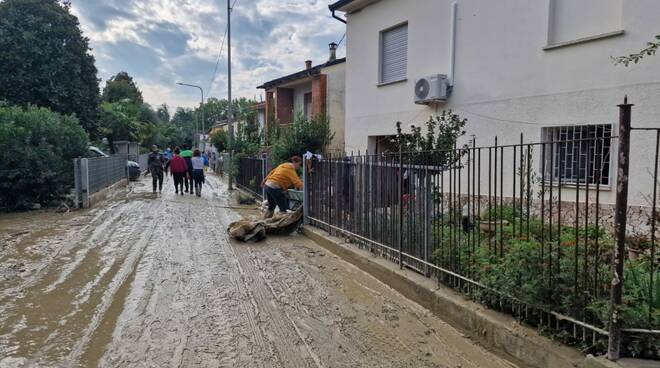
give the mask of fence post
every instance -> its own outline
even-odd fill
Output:
[[[309,212],[309,179],[308,166],[307,168],[308,163],[308,159],[303,155],[303,224],[307,225],[309,222],[308,218]]]
[[[616,239],[615,250],[613,257],[613,270],[614,274],[611,284],[611,309],[609,329],[608,354],[607,357],[610,360],[618,360],[620,356],[621,334],[621,317],[620,313],[622,302],[624,271],[625,243],[627,212],[628,193],[630,137],[631,123],[631,109],[633,105],[628,103],[626,95],[623,104],[619,105],[619,133],[618,156],[617,185],[615,212],[615,235]]]
[[[398,157],[399,161],[399,172],[398,193],[399,211],[399,215],[398,222],[399,220],[398,237],[398,246],[399,264],[401,270],[403,268],[402,257],[403,231],[404,226],[403,221],[403,168],[402,151],[402,147],[400,143]]]
[[[262,163],[261,167],[262,173],[262,180],[265,180],[268,174],[267,167],[267,157],[264,153],[264,155],[262,155],[261,163]],[[263,187],[262,188],[262,200],[266,200],[265,186]]]
[[[89,172],[88,168],[89,168],[88,162],[89,162],[87,158],[83,158],[80,160],[81,186],[81,202],[82,208],[89,208],[90,205],[89,200],[90,189],[89,180]]]
[[[82,204],[82,185],[80,157],[75,159],[73,159],[74,178],[75,190],[75,208],[81,208]]]

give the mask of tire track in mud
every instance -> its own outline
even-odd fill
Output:
[[[125,225],[121,218],[136,212],[143,206],[137,202],[127,206],[112,206],[106,210],[99,210],[93,221],[80,231],[73,233],[69,249],[45,267],[46,271],[36,275],[24,285],[18,286],[24,290],[23,295],[4,307],[5,320],[2,324],[8,326],[22,324],[6,342],[5,348],[11,349],[12,353],[21,356],[28,357],[33,361],[67,360],[68,356],[88,327],[99,304],[103,303],[106,285],[112,285],[115,273],[120,270],[125,257],[130,251],[131,242],[126,240],[131,234],[118,234],[122,241],[113,241],[116,227]],[[102,220],[108,213],[110,221],[104,221],[96,228],[97,222]],[[23,303],[31,308],[18,308]]]
[[[233,275],[231,258],[226,255],[227,248],[217,244],[225,241],[224,234],[217,221],[200,221],[200,219],[216,218],[215,210],[207,198],[192,198],[192,202],[183,197],[176,201],[170,201],[175,198],[165,193],[166,205],[161,216],[166,219],[167,236],[156,240],[159,246],[154,248],[154,253],[144,258],[134,284],[132,294],[117,325],[113,340],[101,362],[101,366],[129,366],[137,363],[130,357],[141,356],[145,364],[161,366],[222,366],[233,367],[240,358],[237,340],[241,337],[243,322],[236,313],[242,305],[237,289],[232,282]],[[248,363],[249,368],[260,365]]]
[[[145,250],[149,245],[156,227],[158,223],[154,222],[143,228],[133,228],[133,232],[139,233],[131,252],[123,259],[121,269],[116,273],[110,286],[103,295],[101,303],[97,306],[96,311],[89,324],[85,330],[82,336],[73,347],[67,359],[71,362],[79,362],[87,349],[98,349],[98,345],[91,344],[91,342],[97,332],[98,327],[103,323],[106,318],[112,319],[116,316],[108,316],[107,313],[114,303],[118,303],[123,304],[123,298],[117,297],[123,289],[129,288],[137,270],[137,266],[142,258]],[[94,358],[85,358],[81,363],[89,363],[86,361]],[[163,205],[155,207],[157,211]],[[87,364],[83,364],[83,366],[90,366]],[[133,238],[129,236],[129,241]]]

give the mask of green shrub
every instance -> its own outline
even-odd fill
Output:
[[[323,152],[335,135],[331,131],[328,118],[324,116],[320,115],[312,119],[307,119],[303,114],[298,114],[295,118],[293,124],[284,130],[275,133],[276,137],[271,137],[272,146],[271,155],[274,166],[286,161],[294,155],[301,155],[308,151],[315,153]]]
[[[57,114],[45,108],[29,107],[25,109],[13,106],[0,106],[0,161],[2,165],[0,172],[0,207],[10,210],[27,208],[31,204],[36,203],[45,204],[66,194],[74,184],[72,159],[87,154],[88,136],[75,117]]]

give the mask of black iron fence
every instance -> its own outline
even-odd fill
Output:
[[[237,186],[248,191],[259,198],[263,199],[263,191],[261,185],[262,182],[270,170],[268,159],[265,157],[258,158],[250,157],[240,157],[238,160],[238,166],[235,177]]]
[[[305,173],[307,221],[334,234],[343,236],[375,253],[444,283],[490,307],[511,313],[521,321],[547,332],[566,343],[577,345],[590,352],[604,352],[610,342],[609,353],[613,359],[619,356],[618,346],[624,346],[623,354],[660,358],[660,288],[656,273],[657,263],[656,239],[657,163],[660,129],[656,129],[655,166],[649,166],[648,206],[636,206],[633,212],[621,198],[628,198],[626,162],[630,145],[624,135],[629,134],[629,105],[623,104],[619,135],[614,135],[610,126],[598,125],[570,128],[546,128],[542,142],[525,143],[522,135],[519,143],[478,147],[474,144],[445,151],[437,151],[331,157],[312,161]],[[631,228],[645,229],[631,237]]]

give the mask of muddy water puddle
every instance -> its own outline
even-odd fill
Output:
[[[35,214],[25,223],[16,218],[0,218],[0,236],[13,232],[15,240],[0,252],[1,258],[26,265],[20,275],[0,279],[0,366],[111,367],[173,366],[193,367],[511,367],[509,363],[479,347],[451,327],[375,279],[300,236],[274,237],[256,245],[230,242],[225,231],[228,223],[241,217],[231,207],[224,184],[211,175],[202,198],[174,195],[169,179],[162,194],[154,195],[144,179],[95,209],[68,214]],[[254,215],[255,211],[241,210]]]

